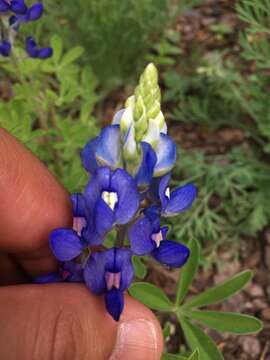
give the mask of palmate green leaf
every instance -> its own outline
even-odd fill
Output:
[[[252,276],[252,272],[250,270],[246,270],[236,275],[222,283],[203,292],[191,298],[187,303],[183,305],[182,309],[188,309],[196,307],[200,307],[221,302],[222,301],[238,292],[248,283]]]
[[[187,341],[192,350],[199,350],[200,359],[207,360],[225,360],[217,347],[211,338],[207,335],[198,327],[189,322],[188,320],[182,317],[179,317],[179,320],[185,335]]]
[[[187,315],[192,319],[196,320],[206,326],[215,330],[223,332],[227,332],[240,335],[241,334],[250,334],[259,332],[263,327],[262,322],[256,318],[248,315],[229,312],[207,311],[190,311]]]
[[[198,243],[197,240],[193,239],[188,243],[188,246],[190,250],[190,256],[187,263],[186,264],[180,274],[180,277],[178,281],[178,285],[176,297],[176,305],[180,305],[186,295],[195,275],[196,274],[199,262],[200,254],[200,248]]]
[[[164,355],[163,353],[162,360],[187,360],[189,359],[181,355],[175,354],[165,353]]]
[[[157,287],[151,284],[144,282],[139,282],[132,284],[128,290],[131,296],[135,297],[135,298],[143,303],[147,306],[151,308],[151,309],[165,311],[172,311],[173,307],[173,305],[170,301],[169,299],[163,291]]]
[[[132,259],[133,266],[135,274],[139,279],[143,279],[146,275],[147,274],[147,270],[145,265],[142,261],[138,256],[133,256]]]

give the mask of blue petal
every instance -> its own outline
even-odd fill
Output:
[[[5,0],[0,0],[0,12],[5,12],[9,11],[10,7]]]
[[[55,283],[63,282],[64,281],[60,274],[55,272],[56,273],[50,273],[45,275],[41,275],[34,278],[33,283],[38,284]]]
[[[121,119],[126,109],[122,109],[120,110],[115,114],[113,118],[112,125],[120,125]]]
[[[168,187],[170,180],[171,177],[170,174],[168,174],[164,176],[160,179],[159,188],[159,196],[161,203],[162,212],[164,211],[169,201],[169,199],[166,194],[166,191]]]
[[[152,256],[158,261],[163,264],[172,267],[180,267],[184,265],[188,259],[190,252],[188,248],[186,246],[173,241],[165,240],[160,242],[160,246],[157,248],[152,252]]]
[[[120,138],[120,131],[118,125],[111,125],[104,128],[99,136],[99,141],[98,145],[96,149],[96,159],[101,165],[110,167],[112,169],[116,169],[120,164],[121,159]]]
[[[134,272],[131,258],[132,256],[132,252],[128,249],[114,249],[115,251],[115,264],[114,264],[116,273],[117,271],[121,272],[120,291],[123,291],[127,289],[130,285],[132,281],[134,274]]]
[[[9,41],[3,40],[4,41],[0,42],[0,55],[5,56],[3,57],[8,57],[10,55],[11,49],[11,45]]]
[[[187,209],[191,206],[197,195],[197,188],[192,184],[188,184],[178,188],[171,193],[170,199],[164,211],[164,215],[167,216],[174,216]]]
[[[72,203],[73,212],[73,216],[78,217],[84,217],[85,215],[85,201],[83,195],[80,193],[73,193],[70,198]]]
[[[85,169],[92,174],[94,173],[94,172],[98,167],[98,165],[95,154],[96,154],[96,149],[98,145],[99,141],[99,138],[97,137],[90,141],[89,141],[83,149],[81,153],[81,157],[82,163]]]
[[[37,44],[36,43],[34,39],[30,36],[26,38],[26,51],[30,57],[35,58],[37,58],[38,54]]]
[[[145,142],[141,142],[142,154],[142,161],[139,169],[135,177],[135,179],[140,189],[144,189],[148,187],[150,182],[151,182],[155,165],[157,161],[157,157],[156,154],[150,144],[149,144]]]
[[[139,194],[137,190],[137,186],[134,180],[127,172],[122,169],[118,169],[112,174],[111,181],[111,190],[116,192],[118,196],[118,201],[115,207],[115,215],[117,224],[125,224],[131,220],[137,211],[139,206]]]
[[[82,229],[82,238],[86,241],[88,245],[95,246],[93,245],[98,245],[102,244],[102,243],[104,236],[100,234],[99,234],[95,231],[94,222],[92,221],[91,223],[89,219],[88,218],[87,223],[88,225]]]
[[[73,261],[69,261],[62,264],[61,269],[62,272],[67,271],[69,274],[65,280],[65,281],[70,282],[84,282],[83,274],[83,270],[82,265]]]
[[[106,204],[104,200],[100,198],[97,202],[96,204],[95,211],[95,229],[96,233],[102,236],[112,229],[112,228],[115,218],[114,214],[111,208]]]
[[[24,2],[24,0],[12,0],[10,7],[10,10],[17,14],[25,14],[27,12],[27,8]]]
[[[43,4],[41,3],[35,3],[29,8],[28,8],[26,16],[27,16],[27,21],[33,21],[37,20],[42,16],[43,10]]]
[[[86,208],[90,211],[91,215],[92,215],[95,205],[97,201],[101,196],[102,191],[107,190],[107,192],[110,186],[111,174],[111,173],[110,169],[106,167],[101,167],[96,170],[93,176],[86,187],[84,195],[85,197],[86,204]]]
[[[40,59],[46,59],[52,56],[53,52],[53,49],[50,47],[46,47],[44,48],[40,48],[38,51],[37,57]]]
[[[51,232],[50,237],[50,245],[53,252],[56,258],[61,261],[68,261],[80,255],[84,248],[84,244],[83,243],[75,231],[68,229],[61,228],[55,230]]]
[[[115,321],[119,321],[120,317],[121,314],[124,308],[124,299],[123,292],[113,287],[110,291],[105,294],[105,302],[106,308],[108,312],[113,318]]]
[[[145,216],[143,216],[134,223],[131,227],[129,231],[129,238],[132,252],[137,255],[145,255],[150,253],[155,248],[155,244],[153,240],[151,238],[153,232],[153,228],[150,220]]]
[[[115,250],[112,249],[102,252],[93,253],[88,260],[84,270],[84,277],[86,285],[94,294],[101,294],[107,291],[105,277],[105,271],[107,271],[109,266],[113,266],[114,260],[114,251]]]
[[[176,159],[176,146],[171,137],[165,134],[161,133],[160,135],[160,139],[158,145],[156,149],[157,158],[157,162],[155,166],[154,172],[154,176],[157,177],[161,176],[169,172],[173,167],[175,163]]]

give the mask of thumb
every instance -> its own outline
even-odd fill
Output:
[[[0,340],[1,358],[8,360],[18,359],[25,360],[31,359],[36,360],[108,360],[139,360],[143,359],[152,360],[160,360],[162,351],[162,334],[159,324],[151,311],[127,295],[125,301],[125,308],[119,323],[114,322],[106,312],[101,298],[94,296],[84,287],[78,284],[51,284],[49,285],[24,285],[4,287],[0,288]]]

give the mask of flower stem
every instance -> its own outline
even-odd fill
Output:
[[[127,225],[123,225],[119,227],[119,230],[117,230],[117,235],[115,243],[115,247],[119,248],[123,247],[124,243],[127,233],[128,226]]]

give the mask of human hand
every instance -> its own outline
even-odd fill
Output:
[[[31,281],[31,277],[55,271],[57,266],[48,245],[48,235],[53,228],[71,226],[71,207],[68,194],[57,182],[42,163],[28,150],[4,130],[0,128],[0,286],[0,347],[0,358],[4,360],[26,359],[36,360],[61,360],[102,359],[156,360],[160,359],[162,350],[162,333],[158,322],[150,310],[127,295],[125,301],[125,308],[119,323],[114,322],[105,310],[102,299],[91,294],[83,285],[73,284],[23,285]]]

